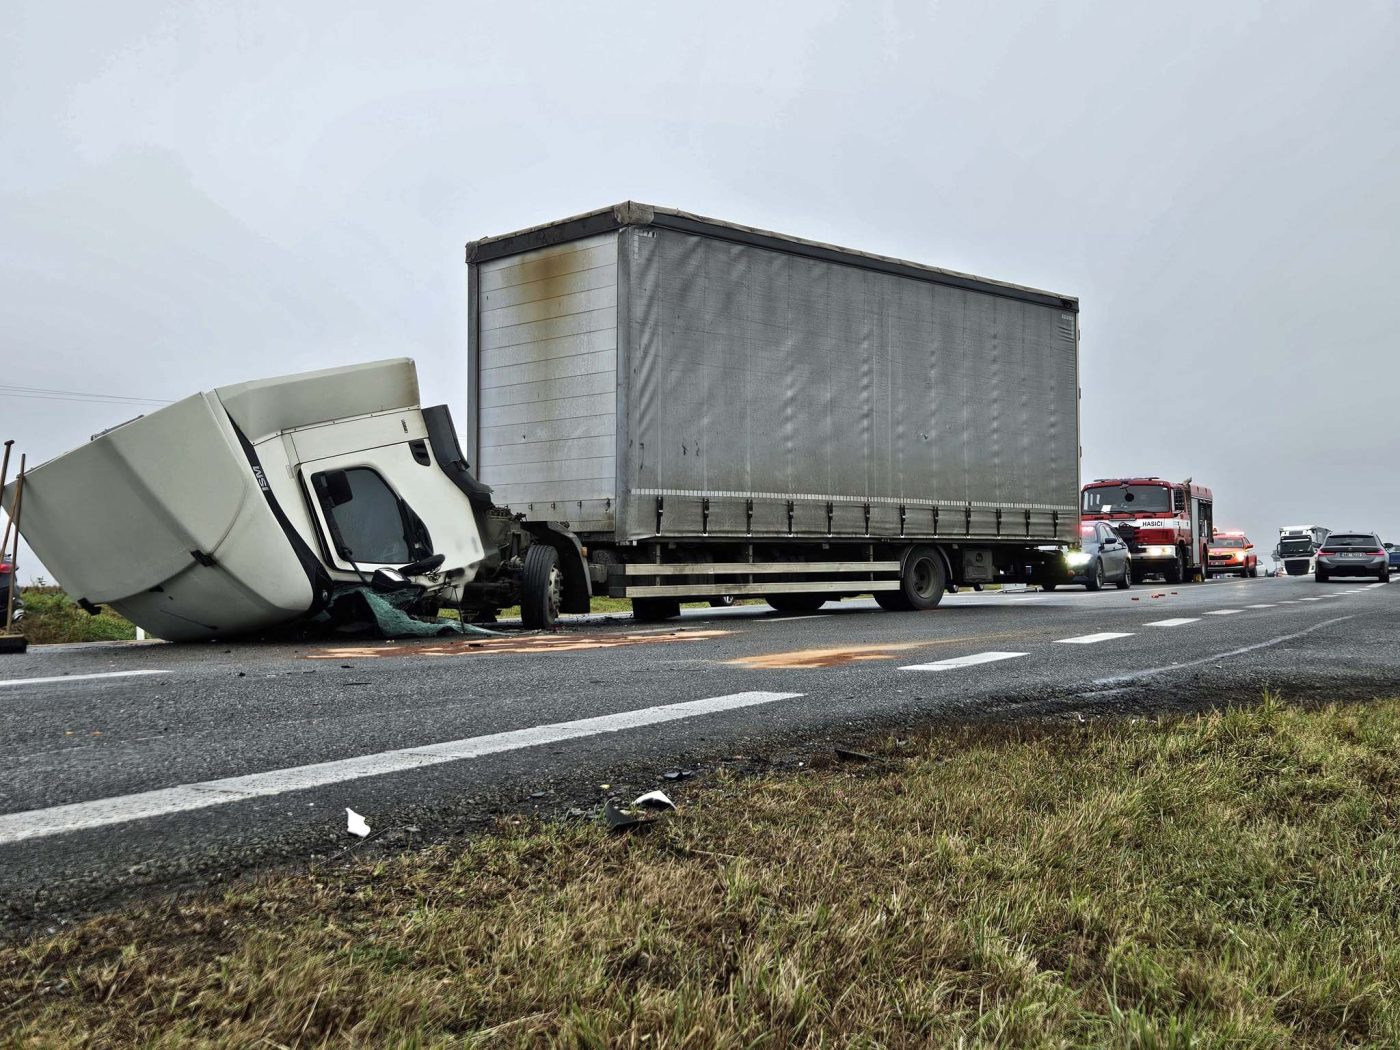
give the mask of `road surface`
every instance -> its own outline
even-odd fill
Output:
[[[884,613],[868,601],[843,601],[811,616],[783,616],[763,606],[691,611],[671,625],[637,626],[624,616],[576,621],[558,635],[309,645],[139,643],[36,647],[26,656],[0,657],[0,892],[6,933],[41,927],[135,894],[324,857],[358,841],[347,836],[345,808],[354,808],[391,848],[470,832],[502,813],[593,814],[609,790],[625,796],[674,783],[663,774],[798,760],[816,749],[936,718],[1080,717],[1195,709],[1276,689],[1298,698],[1353,698],[1400,694],[1400,589],[1355,580],[1320,585],[1307,578],[1236,580],[1089,593],[959,593],[933,613]]]

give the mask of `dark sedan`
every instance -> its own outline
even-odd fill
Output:
[[[1390,577],[1390,565],[1389,554],[1377,534],[1333,532],[1329,534],[1322,548],[1318,550],[1316,557],[1315,581],[1324,582],[1334,576],[1359,576],[1374,577],[1383,582],[1388,582]]]
[[[1108,582],[1113,582],[1121,590],[1131,586],[1132,562],[1128,545],[1106,522],[1091,522],[1081,525],[1081,545],[1079,550],[1067,552],[1065,556],[1064,578],[1059,583],[1082,584],[1089,590],[1099,590]],[[1052,581],[1043,585],[1046,590],[1053,590],[1058,584]]]

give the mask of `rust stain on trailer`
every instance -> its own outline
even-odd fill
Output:
[[[610,649],[637,645],[706,640],[730,634],[728,630],[689,630],[667,633],[652,632],[605,635],[539,635],[493,638],[454,638],[426,643],[383,643],[378,645],[341,646],[308,652],[303,659],[354,659],[411,656],[460,656],[508,653],[523,654],[538,654]]]

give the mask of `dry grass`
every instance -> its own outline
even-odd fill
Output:
[[[1301,712],[1266,704],[1174,723],[1110,724],[1060,730],[945,730],[919,741],[885,743],[877,763],[721,781],[682,798],[682,813],[642,837],[610,838],[594,825],[507,826],[471,842],[322,874],[272,879],[225,893],[127,911],[0,954],[0,1035],[18,1045],[769,1047],[1396,1045],[1400,1040],[1400,907],[1397,903],[1400,703]]]

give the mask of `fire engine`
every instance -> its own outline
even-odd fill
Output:
[[[1170,482],[1155,476],[1114,479],[1097,479],[1082,489],[1081,521],[1105,520],[1129,544],[1134,582],[1140,582],[1148,574],[1160,573],[1169,584],[1204,580],[1208,571],[1208,546],[1213,534],[1213,499],[1211,490],[1192,481]]]

